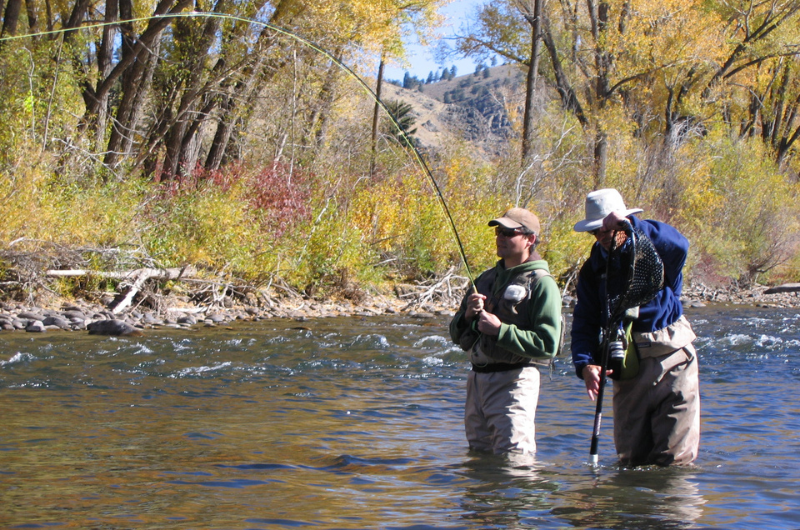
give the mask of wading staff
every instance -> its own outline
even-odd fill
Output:
[[[606,292],[606,324],[603,330],[603,339],[601,344],[600,377],[597,394],[597,408],[595,412],[592,444],[589,454],[593,465],[597,465],[597,447],[600,435],[600,422],[603,411],[603,392],[605,388],[607,367],[613,360],[614,380],[621,376],[625,363],[625,346],[620,335],[620,329],[626,312],[630,309],[650,302],[664,286],[664,265],[650,239],[639,229],[634,229],[630,222],[624,221],[621,229],[613,232],[606,262],[605,288]],[[615,269],[611,268],[611,259],[615,259]],[[621,248],[625,243],[625,251],[623,255]],[[626,238],[620,238],[621,233],[625,234]],[[613,296],[610,287],[614,288]]]
[[[610,341],[610,336],[612,325],[610,321],[610,298],[608,288],[608,279],[609,275],[611,258],[616,246],[616,230],[612,235],[612,240],[606,263],[605,280],[605,294],[606,302],[605,306],[606,314],[606,325],[603,329],[603,336],[601,346],[601,367],[598,392],[596,398],[596,408],[590,450],[590,461],[593,466],[598,464],[598,449],[602,412],[603,400],[608,362],[608,348]]]
[[[597,399],[590,450],[590,463],[595,467],[598,463],[598,450],[600,429],[602,414],[602,406],[606,379],[605,372],[607,368],[608,360],[608,346],[609,342],[606,336],[607,330],[604,330],[604,337],[602,345],[602,354],[600,378],[598,391],[596,399]]]
[[[625,346],[620,335],[621,324],[628,310],[650,302],[664,286],[664,267],[657,251],[648,237],[640,229],[634,229],[631,223],[626,220],[622,222],[622,228],[613,232],[606,263],[605,296],[606,323],[603,329],[601,348],[601,366],[593,433],[590,452],[590,458],[593,465],[598,464],[598,446],[606,372],[613,359],[614,380],[622,375],[625,358]],[[613,272],[610,265],[612,260],[618,257]],[[624,256],[621,250],[622,243],[626,245]],[[622,231],[626,237],[618,241]],[[611,294],[610,287],[615,287],[615,294]],[[610,280],[614,271],[614,281]]]
[[[609,286],[610,266],[613,254],[617,249],[617,236],[620,231],[616,230],[612,234],[611,242],[606,262],[605,281],[605,300],[606,324],[604,328],[601,346],[601,356],[599,385],[596,400],[596,408],[590,450],[590,461],[593,466],[598,465],[598,450],[604,392],[606,380],[606,373],[608,366],[610,346],[613,342],[612,335],[615,331],[615,325],[617,321],[618,307],[612,314]],[[627,223],[628,233],[632,233],[632,227]]]

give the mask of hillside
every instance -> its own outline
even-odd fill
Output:
[[[481,71],[408,89],[389,83],[384,84],[382,100],[399,100],[412,105],[417,131],[414,135],[422,148],[437,149],[454,140],[466,140],[478,148],[478,154],[490,158],[499,154],[504,144],[513,133],[507,118],[506,105],[524,90],[524,73],[515,65],[503,65],[485,69]]]

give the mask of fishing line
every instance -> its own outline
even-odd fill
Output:
[[[26,38],[44,36],[63,33],[80,29],[92,29],[106,26],[168,18],[189,18],[198,17],[226,19],[251,24],[259,25],[272,30],[279,34],[289,37],[323,55],[355,79],[368,94],[384,111],[403,139],[403,143],[411,148],[414,157],[433,187],[439,204],[448,220],[450,228],[457,244],[460,257],[465,268],[470,284],[474,290],[474,278],[467,260],[463,244],[441,189],[420,152],[402,128],[392,113],[369,85],[345,63],[317,44],[291,31],[269,23],[253,19],[229,14],[193,11],[193,12],[165,14],[121,20],[110,22],[101,22],[82,25],[78,28],[59,29],[23,35],[17,35],[0,38],[0,42]]]

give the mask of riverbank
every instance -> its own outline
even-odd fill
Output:
[[[789,290],[782,292],[771,292],[779,289],[775,287],[756,285],[746,289],[728,288],[713,288],[700,284],[684,289],[682,300],[686,306],[691,306],[701,304],[722,304],[745,305],[768,308],[800,308],[800,290]],[[798,284],[791,284],[792,288]]]
[[[350,300],[318,300],[294,294],[278,298],[250,298],[255,304],[239,303],[226,299],[215,305],[200,305],[191,303],[187,298],[173,297],[164,300],[160,311],[138,307],[117,314],[109,309],[110,303],[55,299],[45,306],[8,302],[0,303],[0,329],[7,331],[43,332],[65,330],[105,335],[123,335],[140,333],[148,329],[170,328],[181,329],[221,326],[237,321],[253,321],[275,319],[290,319],[303,322],[311,319],[335,317],[370,317],[384,315],[404,314],[414,318],[428,319],[443,315],[453,315],[462,295],[449,289],[434,293],[430,288],[415,291],[397,286],[392,294],[375,294],[359,296],[357,302]],[[715,289],[701,285],[688,288],[682,297],[685,307],[702,307],[709,304],[738,305],[771,308],[800,308],[800,292],[766,293],[768,286],[756,286],[747,290]],[[576,300],[570,295],[564,295],[564,311],[570,311]]]
[[[304,321],[317,318],[358,316],[367,317],[389,314],[405,314],[418,318],[431,318],[452,310],[442,304],[429,304],[425,307],[413,308],[401,299],[384,296],[375,296],[357,304],[347,301],[325,301],[285,299],[279,300],[275,307],[261,307],[249,305],[215,306],[201,306],[190,304],[180,304],[161,311],[134,309],[117,315],[103,305],[80,300],[65,302],[58,307],[44,307],[8,302],[0,304],[0,329],[7,331],[43,332],[64,330],[69,331],[87,331],[91,333],[105,335],[128,335],[141,330],[164,328],[189,329],[200,326],[209,327],[225,325],[235,321],[253,321],[275,319],[289,319]],[[105,326],[97,325],[106,322]]]

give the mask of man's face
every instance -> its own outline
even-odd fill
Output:
[[[526,235],[519,229],[510,229],[500,226],[495,226],[496,238],[497,256],[504,259],[515,261],[520,261],[527,258],[530,247],[535,240],[535,235]]]

